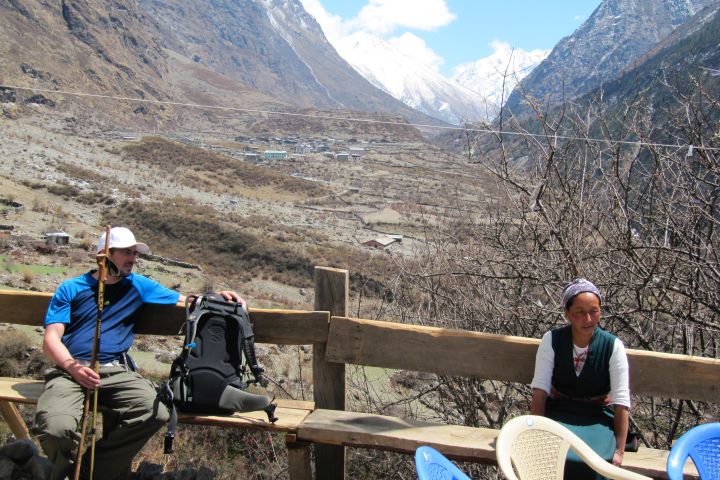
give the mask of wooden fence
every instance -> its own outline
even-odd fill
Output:
[[[307,417],[319,419],[329,411],[343,412],[346,407],[346,365],[350,364],[524,383],[531,382],[539,339],[409,325],[348,317],[348,271],[317,266],[315,274],[315,311],[251,309],[250,316],[258,343],[313,345],[313,389],[316,412]],[[631,389],[634,394],[720,403],[720,360],[628,349],[631,377]],[[345,445],[358,445],[409,451],[421,440],[398,437],[384,443],[369,430],[362,432],[337,433],[339,439],[323,441],[317,432],[307,435],[306,441],[315,443],[315,479],[340,479],[345,477]],[[0,310],[3,322],[41,326],[51,294],[3,290],[0,294]],[[147,306],[138,318],[136,332],[157,335],[176,335],[184,321],[184,309],[177,307]],[[304,442],[302,424],[299,434],[288,442],[291,479],[310,478],[310,453]],[[666,454],[647,451],[645,457],[638,455],[634,470],[663,479],[660,463]],[[492,442],[488,441],[482,457],[475,460],[491,462]],[[354,444],[352,435],[371,435]],[[468,454],[456,456],[474,458],[471,448]]]

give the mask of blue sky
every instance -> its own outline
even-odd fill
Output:
[[[414,36],[422,40],[427,51],[421,52],[421,56],[434,63],[441,73],[449,77],[456,66],[486,57],[494,52],[491,42],[502,42],[526,51],[539,49],[549,50],[562,38],[569,35],[586,20],[602,0],[369,0],[301,0],[307,10],[317,18],[330,38],[333,34],[328,32],[330,23],[335,22],[336,35],[351,33],[350,30],[366,30],[388,39],[403,36]],[[423,50],[422,42],[416,42],[418,52]]]

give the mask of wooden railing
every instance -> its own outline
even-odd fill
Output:
[[[348,271],[317,266],[315,273],[315,311],[250,309],[257,342],[281,344],[304,344],[313,346],[313,385],[315,408],[288,442],[291,479],[310,479],[310,456],[308,444],[315,443],[315,479],[339,479],[345,476],[345,445],[381,448],[409,452],[419,444],[433,439],[422,436],[432,432],[434,437],[445,435],[443,426],[367,414],[344,413],[347,390],[345,374],[346,365],[351,364],[525,383],[531,382],[538,340],[527,338],[348,318]],[[720,360],[662,353],[628,350],[633,394],[674,398],[720,403]],[[51,294],[2,291],[0,295],[1,322],[41,325]],[[459,427],[445,440],[449,456],[492,463],[494,430]],[[177,334],[184,322],[183,308],[154,306],[143,309],[137,320],[137,333],[162,335]],[[634,456],[626,455],[627,468],[663,479],[665,452],[648,449]],[[452,442],[460,436],[466,439],[454,449]],[[333,420],[338,419],[333,428],[327,427]]]
[[[532,380],[536,352],[540,341],[536,339],[393,323],[349,318],[331,317],[326,361],[364,365],[458,376],[464,376],[529,384]],[[701,357],[627,349],[630,372],[630,387],[633,394],[720,403],[720,360]]]

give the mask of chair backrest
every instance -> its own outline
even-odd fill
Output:
[[[419,446],[415,453],[415,462],[419,480],[470,480],[470,478],[466,475],[454,464],[438,451],[428,446]]]
[[[683,434],[675,443],[671,449],[667,462],[667,472],[670,480],[683,480],[683,468],[689,455],[693,461],[700,476],[701,480],[720,480],[720,423],[709,423],[694,427]]]
[[[546,417],[527,415],[510,420],[502,427],[496,442],[496,453],[498,466],[507,480],[518,480],[563,479],[565,460],[569,448],[573,449],[583,461],[600,474],[611,479],[626,480],[650,480],[649,478],[615,466],[603,459],[580,438],[562,425]]]

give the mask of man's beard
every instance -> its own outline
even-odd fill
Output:
[[[128,277],[130,273],[125,273],[120,271],[116,265],[111,261],[108,259],[106,259],[108,272],[108,275],[114,277]]]

